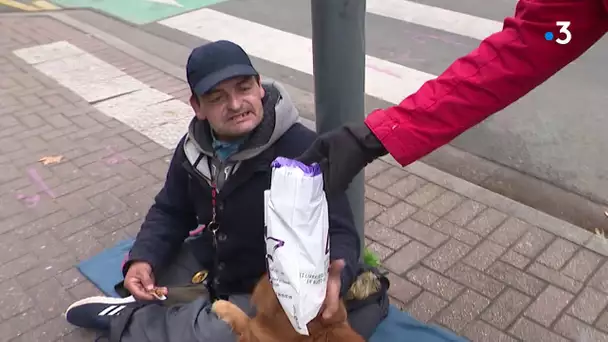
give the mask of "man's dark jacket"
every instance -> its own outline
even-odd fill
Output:
[[[275,82],[263,82],[266,94],[263,99],[264,119],[243,144],[238,152],[222,162],[214,156],[211,133],[207,122],[194,119],[187,133],[178,144],[169,167],[164,187],[158,194],[144,221],[123,271],[125,274],[132,261],[146,261],[156,270],[165,266],[178,251],[190,231],[211,221],[212,215],[210,176],[215,180],[219,191],[216,197],[217,219],[220,225],[217,234],[217,250],[214,246],[211,231],[206,228],[195,242],[195,253],[203,268],[210,271],[210,283],[218,296],[237,293],[250,293],[256,283],[266,270],[264,227],[264,191],[270,188],[271,172],[270,163],[278,156],[293,158],[305,151],[316,137],[316,133],[297,122],[299,114],[282,86]],[[354,224],[351,209],[344,193],[328,199],[329,213],[330,259],[345,259],[346,266],[342,276],[342,294],[350,287],[358,268],[360,243]]]

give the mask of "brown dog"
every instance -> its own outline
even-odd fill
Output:
[[[276,295],[266,274],[258,283],[252,295],[252,303],[256,308],[257,312],[255,318],[249,318],[240,308],[228,301],[218,300],[213,304],[212,309],[218,317],[229,324],[238,337],[238,342],[365,342],[363,338],[354,331],[347,322],[347,311],[342,301],[338,312],[329,320],[323,319],[320,314],[308,324],[309,336],[302,335],[295,331],[276,296]]]

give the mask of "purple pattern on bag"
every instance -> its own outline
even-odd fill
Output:
[[[271,163],[271,167],[275,168],[288,167],[294,168],[298,168],[304,171],[305,175],[313,177],[320,175],[322,171],[320,166],[317,162],[311,165],[307,165],[301,162],[296,160],[283,157],[278,157]]]

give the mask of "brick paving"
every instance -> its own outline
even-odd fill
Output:
[[[65,40],[115,66],[148,85],[185,101],[189,93],[184,83],[86,34],[46,16],[26,18],[0,18],[0,200],[0,291],[5,294],[0,299],[0,341],[92,341],[93,334],[68,326],[61,315],[63,311],[73,300],[100,293],[73,267],[76,263],[137,232],[152,198],[162,185],[171,152],[121,123],[99,112],[85,101],[40,73],[11,53],[14,49]],[[602,238],[498,195],[419,163],[401,169],[388,157],[373,163],[366,170],[366,245],[379,254],[392,282],[390,293],[393,302],[422,321],[441,325],[475,341],[608,341],[608,278],[607,249]],[[64,156],[60,163],[45,166],[38,161],[42,156]]]

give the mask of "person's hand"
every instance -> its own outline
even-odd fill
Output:
[[[125,276],[124,283],[125,288],[132,294],[135,299],[150,301],[158,299],[151,293],[155,288],[155,280],[150,263],[138,261],[131,264]],[[159,292],[166,296],[167,292],[167,288],[159,288]]]
[[[326,295],[325,300],[323,305],[322,314],[323,319],[329,320],[339,309],[340,301],[341,279],[341,273],[345,265],[345,261],[341,259],[332,261],[330,265],[328,277]]]
[[[324,189],[327,194],[331,195],[345,191],[354,178],[364,167],[375,159],[387,153],[385,148],[365,124],[363,123],[346,125],[336,129],[320,135],[304,153],[295,159],[308,165],[315,163],[319,164],[322,170],[324,179]]]

